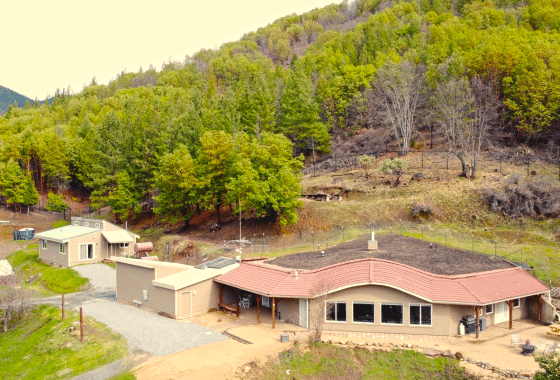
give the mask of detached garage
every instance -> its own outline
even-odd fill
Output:
[[[213,281],[214,277],[226,273],[240,265],[233,258],[220,258],[196,267],[182,264],[112,257],[110,258],[117,263],[117,300],[121,302],[152,310],[169,317],[176,319],[185,319],[218,307],[218,284]]]

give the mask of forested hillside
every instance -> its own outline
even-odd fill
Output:
[[[8,109],[8,108],[16,103],[22,108],[28,101],[33,102],[29,98],[14,91],[10,89],[0,85],[0,115],[4,114]]]
[[[21,184],[29,171],[41,193],[52,187],[80,187],[92,192],[93,207],[109,204],[124,219],[139,211],[139,204],[156,196],[158,213],[183,217],[186,224],[196,208],[214,208],[235,203],[242,209],[281,219],[282,224],[298,220],[293,210],[298,204],[300,153],[328,152],[333,135],[349,136],[365,129],[387,129],[402,154],[407,154],[416,129],[424,127],[440,130],[463,163],[463,175],[475,176],[478,150],[495,128],[509,128],[516,138],[545,137],[553,143],[560,120],[560,0],[500,1],[401,1],[357,0],[285,17],[216,50],[202,50],[180,62],[167,62],[160,72],[152,68],[121,74],[107,86],[93,82],[78,94],[58,93],[51,105],[37,105],[19,109],[11,108],[0,120],[0,163],[5,169],[16,161],[22,170]],[[7,181],[0,178],[0,190],[10,203],[26,204],[21,198],[6,195]]]

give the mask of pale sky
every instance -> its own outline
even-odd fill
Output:
[[[0,45],[0,84],[33,99],[43,100],[48,95],[54,95],[57,88],[65,88],[69,85],[76,94],[95,76],[99,84],[106,84],[122,71],[137,72],[141,66],[145,71],[151,63],[159,72],[163,63],[170,60],[183,62],[185,56],[192,55],[203,48],[215,49],[225,42],[236,41],[245,34],[265,26],[279,18],[294,13],[300,14],[315,8],[320,8],[339,0],[256,0],[176,1],[166,0],[144,1],[105,0],[87,1],[65,0],[30,0],[23,2],[4,0],[0,6],[0,34],[2,38]]]

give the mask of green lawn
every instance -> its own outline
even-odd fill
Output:
[[[84,316],[85,330],[84,344],[80,344],[79,327],[79,314],[67,310],[65,321],[61,322],[61,310],[55,307],[43,305],[30,310],[26,318],[16,327],[11,329],[6,333],[0,333],[0,378],[5,380],[12,379],[48,379],[69,378],[79,374],[102,366],[124,357],[128,353],[127,342],[119,335],[114,333],[103,324]],[[73,332],[67,331],[73,325],[77,330]]]
[[[39,260],[38,245],[34,244],[28,246],[25,250],[20,250],[10,255],[8,260],[12,266],[15,273],[22,281],[40,273],[42,275],[30,287],[36,290],[40,290],[45,295],[52,293],[70,293],[78,291],[84,285],[88,283],[88,280],[82,277],[75,271],[69,268],[58,268],[43,264]]]
[[[316,344],[304,350],[296,348],[283,352],[280,356],[280,361],[271,359],[261,367],[251,370],[249,379],[311,379],[315,380],[328,379],[369,379],[373,380],[394,379],[416,379],[420,380],[437,378],[454,379],[474,379],[474,377],[466,374],[455,359],[442,358],[430,359],[424,355],[414,351],[394,350],[389,352],[381,351],[370,351],[364,348],[356,348],[352,349],[326,344]]]

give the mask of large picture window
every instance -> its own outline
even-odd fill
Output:
[[[366,323],[374,323],[374,303],[353,303],[353,322]]]
[[[423,325],[430,326],[432,323],[432,309],[431,305],[412,304],[410,307],[410,325]]]
[[[80,247],[80,260],[86,260],[93,259],[94,257],[94,245],[95,244],[92,243],[88,244],[81,244]]]
[[[346,321],[346,302],[326,302],[326,314],[325,316],[327,321],[331,321],[344,322]]]
[[[403,304],[381,304],[381,322],[384,324],[403,324]]]

